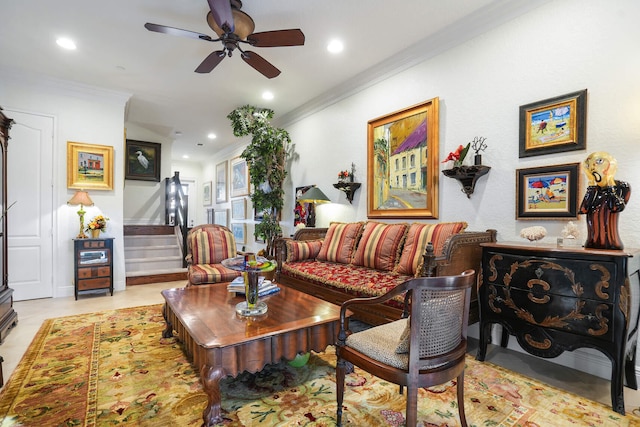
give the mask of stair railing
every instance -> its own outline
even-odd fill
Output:
[[[181,245],[183,267],[187,267],[186,256],[187,249],[188,217],[188,196],[184,194],[183,188],[180,182],[178,170],[173,177],[165,178],[165,224],[174,226],[180,238],[179,240]]]

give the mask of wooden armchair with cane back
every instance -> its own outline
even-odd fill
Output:
[[[340,328],[336,349],[337,357],[337,424],[341,426],[345,378],[346,373],[352,369],[352,364],[382,379],[400,385],[400,394],[407,386],[406,425],[412,427],[417,425],[417,405],[418,389],[442,384],[457,377],[457,393],[458,411],[462,426],[467,427],[464,409],[464,374],[467,339],[468,314],[472,287],[475,283],[475,270],[468,270],[456,276],[421,277],[408,280],[382,296],[370,298],[354,298],[343,303],[341,307]],[[347,312],[354,306],[366,304],[379,304],[405,293],[405,311],[402,319],[355,333],[349,332]]]

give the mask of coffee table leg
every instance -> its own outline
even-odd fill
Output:
[[[166,327],[162,334],[163,338],[171,338],[173,335],[173,326],[170,321],[167,312],[169,309],[166,304],[163,307],[163,316],[165,320],[166,326]]]
[[[203,419],[205,427],[213,426],[218,423],[222,422],[221,411],[221,395],[219,385],[220,379],[224,376],[222,368],[210,366],[205,364],[201,369],[201,379],[205,393],[207,394],[208,400],[207,406],[203,412]]]

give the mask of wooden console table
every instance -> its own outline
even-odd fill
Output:
[[[537,244],[528,245],[485,243],[483,247],[481,281],[478,293],[480,312],[480,341],[476,359],[485,360],[487,345],[491,338],[491,326],[495,323],[501,324],[508,333],[515,336],[523,349],[536,356],[551,358],[580,347],[592,347],[604,353],[611,361],[611,397],[613,410],[625,414],[623,387],[625,377],[628,388],[638,389],[635,373],[638,326],[638,303],[640,288],[640,250],[598,250],[579,248],[559,248]],[[503,333],[502,347],[507,345],[508,335]]]

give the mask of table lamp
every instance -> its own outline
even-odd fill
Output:
[[[83,210],[84,206],[93,206],[94,204],[87,192],[82,190],[78,190],[74,195],[66,204],[74,206],[76,205],[80,205],[80,208],[77,212],[79,216],[80,226],[79,233],[77,237],[79,239],[83,239],[88,237],[84,232],[84,216],[86,212]]]
[[[309,203],[309,211],[307,219],[306,226],[315,227],[315,204],[327,203],[331,200],[317,187],[312,187],[301,195],[298,199],[298,202],[305,203]]]

